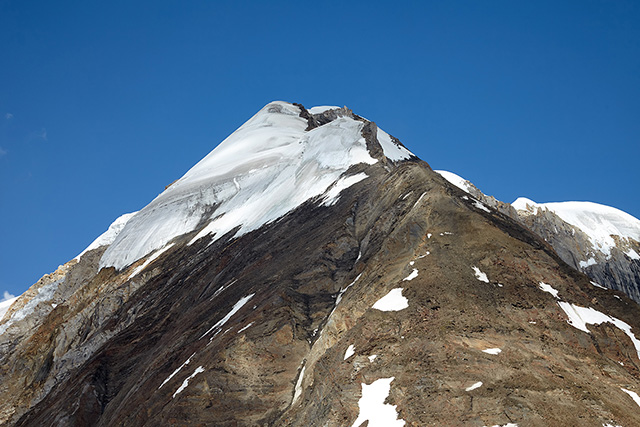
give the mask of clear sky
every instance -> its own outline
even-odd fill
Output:
[[[608,204],[640,218],[640,1],[407,1],[293,2],[191,1],[60,1],[0,0],[0,293],[20,294],[41,277],[77,255],[119,215],[140,209],[272,99],[298,102],[304,105],[346,105],[395,136],[433,168],[449,170],[470,180],[486,193],[508,202],[522,195],[538,202],[584,200]]]

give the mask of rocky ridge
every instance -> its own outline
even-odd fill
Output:
[[[337,130],[344,150],[357,150],[357,160],[338,170],[314,166],[310,176],[304,165],[328,164],[313,157],[292,175],[299,179],[330,177],[321,188],[286,212],[244,231],[244,223],[228,224],[224,233],[209,232],[233,197],[251,197],[242,190],[258,191],[240,163],[228,177],[214,177],[206,187],[219,189],[203,204],[188,203],[197,217],[186,231],[136,250],[139,255],[115,266],[104,260],[124,259],[113,255],[129,233],[147,233],[137,213],[117,233],[37,283],[13,304],[0,323],[0,422],[6,425],[131,425],[281,425],[288,426],[399,425],[634,425],[640,423],[639,409],[632,392],[639,393],[639,307],[622,293],[594,287],[589,278],[564,262],[548,243],[500,209],[453,186],[375,125],[345,109],[307,109],[297,104],[275,103],[263,108],[256,120],[288,135],[291,151],[313,143],[311,132]],[[184,200],[194,200],[179,179],[148,211],[179,195]],[[273,140],[258,131],[251,135],[259,146]],[[263,167],[274,166],[270,157]]]
[[[632,216],[613,208],[588,202],[573,202],[540,204],[521,197],[512,204],[505,203],[485,194],[469,181],[447,171],[437,171],[447,180],[483,203],[513,218],[548,242],[566,263],[591,277],[595,285],[621,291],[637,302],[640,302],[640,221]],[[568,207],[586,217],[588,222],[571,222],[572,215],[565,221],[558,212],[566,211]],[[593,231],[599,229],[605,230],[598,238],[594,238]],[[615,222],[623,223],[622,231],[617,228]]]

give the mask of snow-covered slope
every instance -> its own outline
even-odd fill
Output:
[[[469,193],[473,187],[473,184],[469,181],[465,179],[454,173],[448,171],[442,170],[434,170],[449,182],[464,191]]]
[[[627,241],[632,239],[640,243],[640,220],[616,208],[590,202],[571,202],[537,203],[525,198],[519,198],[511,204],[517,210],[535,214],[540,209],[546,209],[553,212],[566,222],[579,229],[588,236],[593,248],[610,258],[612,248],[617,246],[613,236],[617,236],[618,240]],[[627,252],[630,258],[640,259],[637,253],[632,249]]]
[[[300,107],[284,102],[273,102],[266,106],[225,140],[177,181],[128,221],[123,229],[103,255],[100,267],[113,266],[120,269],[129,265],[154,250],[161,248],[174,238],[204,226],[192,241],[211,235],[216,239],[235,229],[236,237],[277,219],[306,201],[330,192],[330,198],[337,196],[334,186],[338,185],[341,190],[362,179],[339,180],[350,167],[359,163],[372,164],[378,161],[369,154],[362,132],[364,122],[348,117],[341,117],[307,131],[308,121],[300,116]],[[413,155],[403,147],[393,142],[390,136],[379,129],[377,135],[385,155],[393,162],[408,158]],[[312,113],[322,113],[334,107],[311,108]]]

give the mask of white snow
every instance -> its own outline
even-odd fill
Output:
[[[142,271],[148,266],[155,260],[171,248],[171,247],[175,245],[172,243],[168,245],[152,254],[143,264],[134,269],[134,271],[129,275],[128,279],[131,279]]]
[[[254,324],[254,322],[251,322],[245,326],[239,330],[238,329],[238,334],[244,331]]]
[[[481,382],[477,382],[470,386],[465,389],[466,392],[471,391],[476,389],[482,386],[483,384],[483,382],[479,381]]]
[[[238,311],[256,294],[250,294],[240,299],[232,308],[228,314],[217,322],[206,332],[199,338],[201,339],[215,329],[219,329]]]
[[[30,300],[20,309],[13,312],[11,316],[4,324],[0,325],[0,335],[4,333],[12,324],[25,318],[34,312],[39,303],[50,301],[53,297],[55,292],[58,288],[60,281],[55,281],[41,287],[36,295]],[[10,307],[11,303],[8,304],[7,309]]]
[[[352,343],[347,349],[345,353],[343,361],[344,360],[346,360],[355,354],[355,347]]]
[[[391,139],[390,135],[378,127],[377,134],[377,138],[383,150],[384,155],[389,159],[393,161],[398,161],[407,159],[414,155],[408,150],[402,146],[397,144]]]
[[[372,308],[382,311],[399,311],[408,307],[408,299],[402,295],[402,288],[395,288],[386,295],[380,299],[374,304]]]
[[[410,281],[417,277],[418,275],[418,269],[414,268],[410,274],[402,280],[405,281]]]
[[[12,295],[5,291],[4,295],[4,299],[0,302],[0,319],[1,321],[5,314],[13,303],[17,298],[19,298]]]
[[[423,192],[419,197],[415,203],[414,204],[412,208],[412,209],[416,207],[420,202],[422,199],[426,194],[426,192]]]
[[[125,226],[126,224],[137,212],[133,212],[122,215],[115,220],[104,233],[97,238],[85,249],[74,259],[79,261],[82,256],[89,251],[104,246],[112,244],[115,239]]]
[[[216,239],[234,230],[236,238],[279,218],[308,200],[323,195],[352,166],[360,163],[373,164],[378,160],[371,158],[361,131],[365,123],[344,117],[307,132],[307,121],[299,116],[299,108],[286,102],[274,102],[269,104],[227,138],[183,176],[129,220],[102,257],[100,267],[113,266],[120,270],[164,245],[176,237],[192,231],[203,221],[210,221],[190,243],[206,236]]]
[[[297,380],[295,387],[293,401],[292,403],[294,403],[298,400],[302,393],[302,382],[304,377],[305,367],[304,365],[303,365]]]
[[[329,110],[335,109],[339,109],[342,107],[332,106],[315,106],[308,109],[308,111],[312,114],[319,114]]]
[[[595,309],[582,307],[569,303],[560,301],[558,303],[569,318],[568,323],[576,328],[588,333],[590,333],[586,326],[589,325],[598,325],[607,322],[611,323],[623,331],[631,339],[640,360],[640,342],[631,331],[631,326],[619,319],[607,315]]]
[[[345,177],[341,177],[326,193],[321,205],[330,206],[335,204],[339,200],[339,196],[342,191],[347,188],[359,182],[368,177],[367,174],[362,172],[357,174]]]
[[[633,239],[640,242],[640,220],[616,208],[590,202],[569,202],[537,203],[525,198],[519,198],[511,204],[517,210],[534,214],[540,209],[547,209],[553,212],[563,220],[579,229],[587,235],[594,248],[606,256],[610,256],[611,248],[616,246],[612,235],[618,236],[623,240]]]
[[[476,278],[480,281],[482,281],[488,283],[489,283],[489,281],[487,275],[478,268],[475,266],[471,267],[473,268]]]
[[[354,280],[354,281],[340,291],[336,299],[334,310],[340,302],[345,292],[357,282],[362,275],[362,273],[360,273]]]
[[[480,202],[476,200],[474,200],[474,203],[473,203],[476,208],[483,210],[489,213],[490,213],[490,211],[485,205]]]
[[[621,390],[628,394],[634,401],[639,407],[640,405],[640,396],[635,392],[630,390],[624,389],[626,388],[621,388]]]
[[[630,258],[636,260],[640,260],[640,256],[635,250],[631,249],[630,249],[624,253]]]
[[[468,181],[452,172],[441,170],[434,170],[449,182],[455,186],[468,193],[470,192],[472,184]]]
[[[185,379],[181,385],[176,391],[171,398],[175,398],[175,396],[184,390],[188,385],[190,380],[194,378],[198,373],[200,373],[204,372],[204,370],[203,366],[199,366],[189,377]]]
[[[585,268],[589,266],[597,264],[595,258],[591,257],[586,261],[580,261],[579,264],[581,268]]]
[[[377,357],[377,355],[372,355],[368,356],[369,361],[372,363]]]
[[[609,289],[593,281],[590,281],[590,282],[593,286],[598,287],[604,289]]]
[[[384,403],[390,392],[390,385],[395,377],[389,378],[382,378],[375,381],[369,385],[362,383],[362,396],[358,402],[359,410],[359,415],[352,425],[352,427],[358,427],[368,420],[368,427],[401,427],[405,425],[405,421],[398,418],[396,405],[386,404]]]
[[[499,348],[489,348],[481,351],[492,355],[497,355],[503,351]]]
[[[193,353],[186,361],[164,380],[162,384],[157,388],[159,389],[161,388],[169,381],[185,366],[189,364],[192,357],[197,353]]]
[[[555,297],[556,298],[558,298],[558,291],[551,286],[543,282],[539,282],[539,288],[543,291],[549,293]]]

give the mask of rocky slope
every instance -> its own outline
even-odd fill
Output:
[[[309,109],[288,103],[272,103],[264,109],[143,210],[119,221],[86,252],[42,279],[12,305],[0,324],[0,422],[6,425],[33,426],[97,425],[346,426],[505,425],[639,425],[640,411],[634,392],[639,392],[640,308],[622,293],[594,287],[588,278],[564,262],[548,243],[506,214],[490,207],[450,184],[388,135],[347,109]]]
[[[445,171],[437,171],[450,182],[484,203],[515,219],[548,242],[565,262],[592,278],[595,284],[622,291],[637,302],[640,302],[640,221],[632,216],[615,208],[588,202],[537,203],[525,198],[519,198],[512,204],[501,202],[490,196],[486,195],[471,183],[455,174]]]

